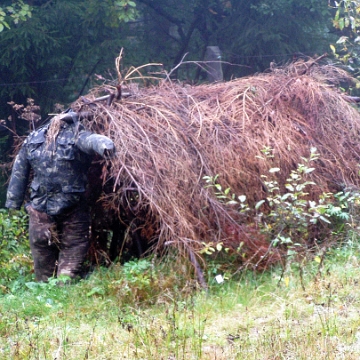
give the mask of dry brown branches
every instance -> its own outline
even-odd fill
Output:
[[[106,182],[111,182],[115,192],[108,191],[102,198],[105,204],[124,216],[123,208],[128,209],[134,216],[142,219],[143,228],[153,227],[148,236],[156,239],[156,244],[161,247],[167,244],[172,244],[185,253],[190,249],[196,254],[204,242],[245,242],[248,260],[254,255],[254,247],[266,246],[266,240],[256,236],[253,227],[245,222],[251,220],[242,218],[236,210],[223,204],[210,189],[205,188],[203,177],[219,175],[219,180],[224,187],[230,187],[233,193],[246,195],[251,205],[266,196],[260,175],[267,173],[269,165],[257,157],[265,146],[275,150],[272,166],[281,168],[278,180],[283,186],[291,170],[295,169],[301,157],[308,156],[310,147],[317,147],[320,157],[313,178],[319,189],[310,196],[317,197],[321,191],[337,190],[350,185],[359,187],[358,165],[360,158],[360,117],[358,111],[342,97],[334,85],[349,79],[346,73],[332,66],[311,65],[306,72],[299,72],[300,62],[272,72],[228,82],[195,86],[187,86],[167,81],[148,88],[132,87],[132,96],[113,103],[110,107],[100,104],[88,110],[95,112],[95,120],[87,124],[92,130],[105,134],[114,140],[118,151],[105,175]],[[137,200],[131,203],[128,189],[135,190]],[[98,96],[104,89],[93,89],[89,98]],[[277,255],[268,258],[269,263],[278,261]],[[84,109],[84,105],[80,101],[73,106]]]

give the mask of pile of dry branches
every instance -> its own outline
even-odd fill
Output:
[[[244,259],[257,264],[268,253],[267,264],[280,260],[276,251],[269,255],[268,242],[251,224],[252,220],[242,218],[237,209],[227,205],[215,196],[212,188],[207,188],[203,177],[219,175],[218,181],[224,189],[230,187],[233,194],[246,195],[250,206],[267,196],[261,176],[268,173],[269,163],[260,159],[261,150],[267,147],[273,149],[272,167],[279,167],[278,182],[283,186],[291,170],[295,169],[303,157],[309,157],[310,147],[316,147],[320,156],[312,176],[318,190],[309,195],[316,198],[321,191],[337,191],[349,186],[359,187],[358,165],[360,161],[360,116],[358,110],[337,90],[339,83],[351,81],[347,73],[331,65],[319,65],[313,61],[296,63],[259,75],[220,83],[191,86],[165,80],[154,86],[143,88],[132,86],[128,97],[115,101],[109,106],[104,103],[86,104],[105,92],[114,90],[110,87],[95,88],[87,97],[86,103],[81,99],[74,104],[74,110],[94,112],[94,120],[87,122],[87,126],[93,131],[109,136],[116,144],[117,156],[111,160],[111,167],[103,167],[101,175],[103,191],[99,202],[104,209],[111,209],[116,221],[130,224],[130,219],[137,219],[137,227],[141,225],[141,237],[161,248],[173,245],[183,253],[194,255],[204,246],[202,242],[231,244],[235,248],[243,241]]]

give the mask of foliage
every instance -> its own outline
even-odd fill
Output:
[[[58,287],[52,282],[38,286],[30,283],[14,293],[0,297],[0,344],[3,358],[16,358],[37,359],[41,358],[92,359],[118,358],[139,359],[181,359],[185,358],[202,360],[219,359],[274,359],[280,356],[299,359],[308,358],[317,360],[338,358],[355,359],[360,355],[358,344],[358,321],[359,305],[356,300],[360,295],[358,287],[359,246],[357,240],[351,245],[349,241],[342,247],[332,250],[321,265],[313,260],[303,266],[303,279],[295,273],[283,278],[278,268],[264,274],[243,272],[221,283],[214,282],[207,292],[195,292],[183,277],[182,264],[169,262],[165,265],[154,263],[153,274],[162,284],[152,296],[152,302],[130,302],[120,293],[106,291],[114,281],[124,278],[122,267],[117,266],[107,271],[97,270],[90,278],[75,285]],[[94,293],[88,296],[83,296],[98,286],[105,290],[104,294]]]
[[[347,0],[341,0],[339,1],[333,1],[333,8],[336,10],[334,20],[333,18],[333,23],[336,28],[342,31],[346,29],[352,31],[350,32],[355,32],[358,27],[360,26],[360,22],[358,16],[360,12],[360,5],[359,1]]]
[[[98,26],[105,25],[110,26],[117,30],[121,22],[128,22],[134,20],[138,15],[135,2],[130,0],[107,0],[100,3],[97,1],[88,1],[86,5],[86,13],[87,21],[90,26],[95,27],[93,23],[91,26],[91,20],[102,21],[98,13],[101,12],[105,20],[103,20],[103,24],[99,23]]]
[[[121,279],[115,280],[113,281],[108,289],[112,293],[117,293],[129,302],[148,301],[152,301],[153,295],[159,291],[157,274],[154,271],[154,266],[150,260],[151,259],[141,259],[137,260],[134,260],[124,263],[123,267],[121,270],[122,274]],[[91,292],[87,294],[90,296]]]
[[[335,13],[333,19],[333,25],[337,32],[338,38],[336,42],[330,45],[332,52],[337,60],[351,72],[352,72],[357,79],[360,80],[360,64],[358,60],[360,52],[360,48],[359,44],[360,38],[359,34],[360,26],[360,3],[358,0],[354,1],[350,0],[343,0],[339,1],[331,1],[332,7]],[[351,90],[359,89],[359,84],[357,84],[356,88]]]
[[[247,213],[249,217],[255,219],[260,232],[266,235],[271,247],[284,246],[287,251],[287,259],[291,261],[298,252],[305,252],[313,246],[319,246],[323,241],[325,246],[329,246],[340,233],[342,238],[350,235],[354,229],[358,229],[360,196],[358,191],[342,191],[335,194],[329,193],[322,193],[317,200],[309,200],[308,195],[318,185],[307,177],[316,170],[315,163],[320,158],[316,148],[311,148],[309,158],[302,158],[302,163],[298,164],[296,169],[292,170],[282,190],[275,176],[281,169],[276,167],[270,168],[268,175],[260,175],[267,190],[267,197],[257,202],[253,210],[247,204],[245,195],[236,196],[230,192],[230,188],[223,189],[218,180],[218,174],[214,177],[206,176],[204,178],[210,188],[214,188],[214,195],[227,206],[237,205],[239,213]],[[201,252],[210,255],[224,248],[222,244],[204,243]],[[264,148],[262,159],[271,163],[273,157],[272,148]]]
[[[55,2],[39,1],[32,7],[32,17],[25,22],[20,22],[9,30],[0,33],[0,40],[3,51],[0,56],[0,82],[6,84],[0,88],[0,99],[1,107],[7,111],[0,115],[5,117],[9,114],[7,104],[11,99],[17,103],[25,103],[27,98],[32,97],[41,106],[43,116],[52,111],[55,103],[67,104],[79,96],[91,85],[90,78],[95,73],[105,73],[109,68],[113,68],[114,60],[120,48],[127,45],[127,30],[122,32],[124,24],[134,19],[137,15],[135,3],[131,1],[90,1],[60,0]]]
[[[20,121],[13,111],[10,121],[8,117],[12,110],[7,103],[11,101],[23,105],[30,96],[40,105],[43,117],[54,111],[55,104],[68,105],[99,81],[110,81],[115,78],[112,71],[114,60],[120,48],[125,48],[123,67],[162,61],[168,70],[185,58],[185,64],[172,74],[192,81],[207,77],[205,69],[192,63],[203,59],[206,47],[210,45],[220,45],[226,78],[247,74],[268,68],[271,60],[281,62],[289,59],[298,51],[308,54],[321,52],[328,19],[326,2],[285,0],[267,1],[231,1],[215,0],[209,1],[197,0],[192,2],[168,0],[151,1],[147,0],[119,0],[93,1],[62,0],[54,1],[38,0],[34,1],[6,0],[2,8],[2,21],[11,26],[0,33],[1,52],[0,57],[0,118],[6,118],[7,126],[22,135],[26,126],[19,127]],[[12,147],[12,141],[7,141],[6,148]]]
[[[27,237],[27,223],[28,219],[26,214],[22,211],[8,211],[0,208],[0,291],[5,291],[5,292],[12,288],[13,290],[31,278],[31,271],[33,264],[30,255],[29,245]]]
[[[328,205],[324,203],[324,199],[328,199],[329,196],[322,196],[318,201],[307,201],[308,192],[306,190],[311,186],[316,186],[315,182],[307,180],[306,176],[315,170],[311,163],[318,159],[318,155],[315,148],[311,148],[310,155],[308,159],[302,157],[303,163],[298,164],[296,169],[291,172],[285,186],[285,191],[281,190],[274,175],[281,170],[278,168],[269,168],[270,175],[261,175],[268,192],[267,200],[262,200],[256,204],[255,208],[260,209],[265,203],[271,210],[267,213],[261,213],[257,215],[262,218],[262,223],[264,230],[273,236],[272,243],[275,246],[279,244],[296,245],[305,245],[309,243],[309,230],[311,224],[316,224],[319,220],[326,223],[330,223],[326,210]],[[265,155],[272,156],[265,150]]]
[[[239,205],[239,212],[245,212],[251,210],[246,202],[246,196],[242,195],[236,196],[236,194],[232,193],[230,187],[223,189],[220,183],[218,183],[219,174],[213,177],[209,176],[203,176],[203,178],[207,184],[204,188],[213,188],[215,196],[219,199],[225,202],[226,205]]]
[[[16,25],[21,21],[25,21],[30,18],[31,18],[32,14],[31,12],[32,8],[27,4],[26,4],[21,0],[13,1],[9,5],[4,8],[0,6],[0,32],[2,32],[5,28],[10,29],[10,24],[14,23]]]

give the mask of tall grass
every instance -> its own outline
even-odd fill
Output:
[[[189,280],[183,266],[170,260],[158,264],[146,259],[131,262],[125,266],[116,265],[109,269],[98,269],[87,279],[73,285],[57,286],[55,279],[46,284],[30,282],[12,293],[7,293],[0,298],[0,358],[11,359],[222,359],[358,359],[360,355],[360,329],[359,246],[350,242],[344,246],[330,251],[321,265],[314,259],[305,265],[300,273],[297,268],[287,270],[285,274],[282,269],[277,268],[262,274],[246,271],[219,284],[208,279],[211,286],[207,292],[195,288],[196,284]]]

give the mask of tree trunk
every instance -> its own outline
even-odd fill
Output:
[[[223,74],[221,60],[221,52],[218,46],[207,46],[207,47],[204,60],[205,62],[205,66],[207,70],[207,77],[209,82],[214,82],[223,81]]]

